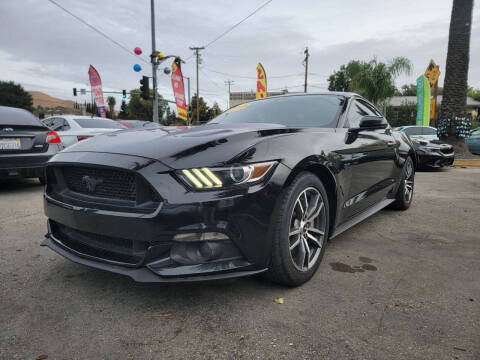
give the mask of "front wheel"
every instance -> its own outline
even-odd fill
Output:
[[[272,246],[271,261],[271,266],[266,275],[272,281],[289,286],[297,286],[309,280],[317,270],[323,257],[329,233],[329,207],[328,198],[324,187],[319,178],[311,173],[305,172],[299,174],[288,187],[283,190],[278,200],[272,219],[270,234]]]
[[[410,206],[412,202],[413,198],[414,184],[415,171],[412,159],[411,157],[408,157],[405,162],[404,166],[403,171],[401,182],[397,191],[396,197],[395,201],[391,204],[391,208],[398,210],[407,210]]]

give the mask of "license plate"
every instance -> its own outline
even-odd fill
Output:
[[[21,142],[19,138],[0,138],[0,150],[17,150],[21,149]]]

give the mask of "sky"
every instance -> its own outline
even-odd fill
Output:
[[[447,51],[449,26],[452,2],[448,0],[397,1],[385,0],[339,0],[335,1],[301,0],[273,0],[259,11],[223,37],[202,50],[199,76],[200,93],[210,105],[216,100],[222,109],[228,108],[228,89],[224,81],[233,80],[231,91],[254,91],[257,62],[261,62],[266,70],[269,90],[303,91],[304,73],[304,48],[309,47],[309,92],[326,90],[328,76],[350,60],[370,60],[375,57],[380,61],[387,62],[398,56],[408,57],[413,65],[413,74],[397,77],[397,86],[414,82],[432,59],[440,66],[441,75],[439,83],[442,87]],[[130,51],[118,47],[47,0],[0,0],[0,80],[20,83],[28,90],[38,90],[59,98],[89,102],[90,96],[73,97],[72,87],[89,89],[87,69],[91,63],[99,71],[105,91],[118,91],[138,88],[141,75],[151,76],[151,65],[147,62],[151,51],[150,0],[54,0],[62,6],[109,36]],[[267,0],[219,1],[207,0],[197,1],[189,0],[165,1],[155,0],[156,37],[157,49],[168,55],[177,55],[186,61],[182,68],[184,76],[191,77],[191,95],[196,92],[195,60],[189,47],[206,45],[265,3]],[[470,54],[469,85],[480,89],[480,9],[476,6],[473,13]],[[159,91],[165,99],[173,99],[170,76],[159,71]],[[132,51],[138,45],[145,52],[137,57]],[[138,74],[132,70],[136,62],[144,68]],[[159,69],[172,65],[167,60]],[[122,100],[120,94],[117,98],[117,109]]]

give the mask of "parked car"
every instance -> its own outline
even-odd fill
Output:
[[[257,100],[233,107],[205,125],[171,133],[158,129],[126,131],[96,137],[58,154],[48,164],[44,207],[48,220],[48,233],[43,245],[78,263],[126,275],[139,282],[168,282],[222,279],[262,273],[280,284],[296,286],[312,278],[322,259],[328,241],[386,206],[401,210],[407,210],[412,202],[416,157],[411,142],[404,133],[392,131],[386,120],[371,103],[354,93],[289,94]]]
[[[63,149],[64,147],[57,133],[44,126],[35,116],[26,110],[12,107],[0,106],[0,179],[16,178],[20,177],[27,178],[39,178],[41,183],[45,183],[44,171],[47,161],[54,155]]]
[[[118,122],[125,126],[125,127],[130,129],[133,128],[159,128],[163,126],[161,125],[151,121],[135,120],[119,120]]]
[[[452,166],[454,162],[454,150],[453,146],[435,141],[435,142],[430,141],[421,139],[412,140],[417,156],[417,169],[435,168],[439,168],[448,166]]]
[[[466,139],[466,143],[470,152],[474,154],[480,155],[480,127],[477,128],[471,131],[471,135],[467,138]]]
[[[412,139],[438,140],[439,140],[438,136],[437,135],[437,129],[433,127],[425,126],[402,126],[395,129],[404,132]]]
[[[82,140],[88,139],[94,136],[121,130],[126,128],[125,126],[116,121],[100,117],[96,117],[73,115],[60,115],[43,119],[42,123],[51,129],[56,130],[65,146],[70,146]]]

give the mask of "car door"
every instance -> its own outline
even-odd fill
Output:
[[[360,130],[354,141],[345,145],[341,151],[343,167],[349,170],[348,183],[344,183],[344,203],[341,218],[345,220],[353,216],[384,199],[395,183],[394,174],[396,151],[397,144],[392,134],[390,126],[386,129],[366,130]],[[343,131],[348,132],[348,128],[359,128],[360,120],[363,116],[382,116],[375,108],[365,100],[358,98],[352,98],[349,103]]]

